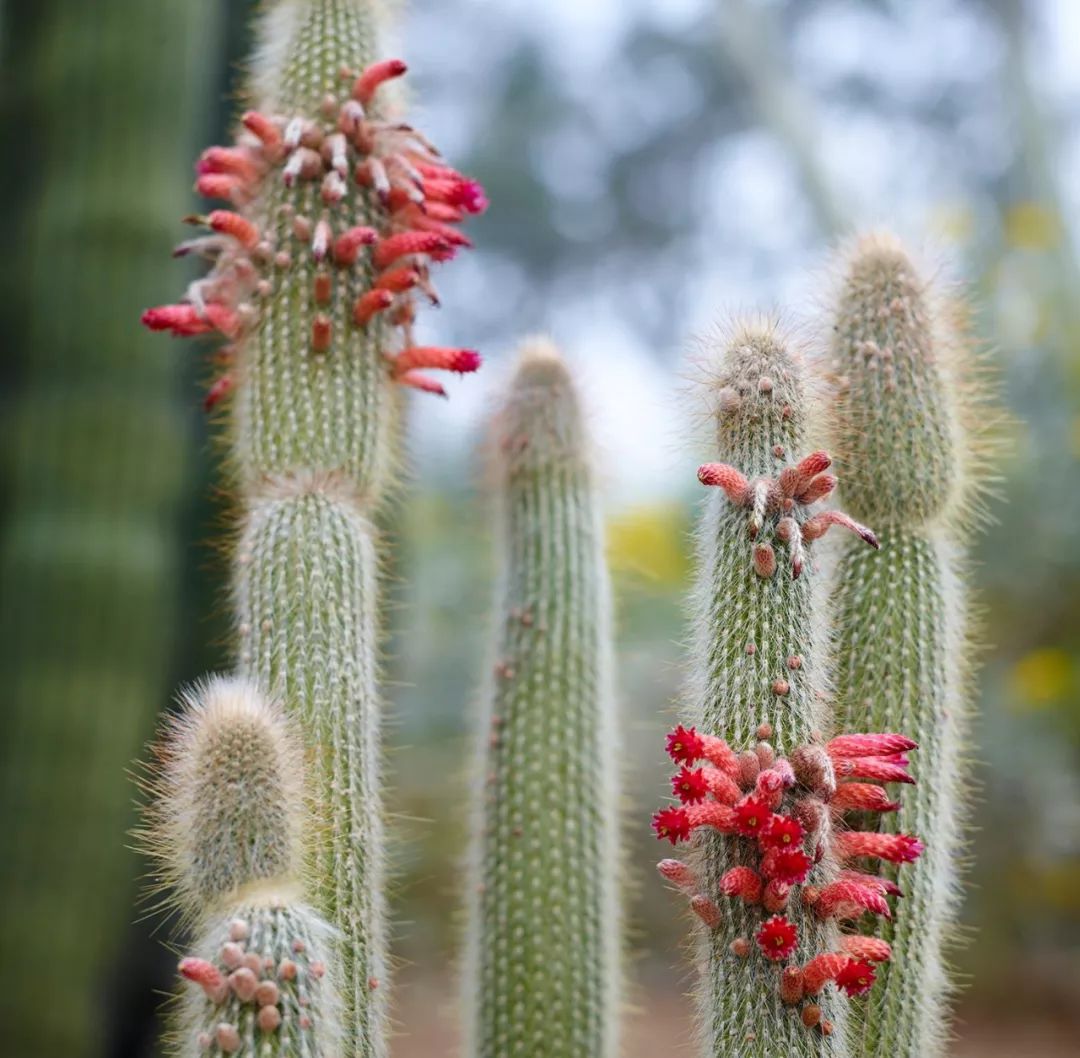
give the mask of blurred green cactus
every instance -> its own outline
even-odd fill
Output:
[[[500,580],[495,615],[496,644],[482,728],[466,978],[469,1054],[482,1058],[590,1056],[604,1058],[617,1054],[620,936],[617,774],[618,749],[613,682],[611,604],[601,516],[585,418],[568,368],[550,341],[536,338],[525,343],[493,429],[499,514]]]
[[[0,970],[0,1012],[7,1053],[48,1058],[100,1055],[109,1014],[108,982],[116,977],[131,914],[138,864],[124,848],[123,834],[131,819],[131,798],[125,770],[144,742],[166,697],[174,659],[180,591],[178,522],[189,455],[187,413],[181,398],[181,366],[133,326],[134,313],[175,268],[160,255],[170,218],[190,204],[185,159],[196,141],[218,65],[220,12],[212,0],[116,0],[104,5],[56,0],[5,13],[6,68],[13,77],[8,122],[27,122],[34,137],[9,129],[10,167],[18,176],[18,191],[6,198],[9,231],[24,250],[6,255],[6,313],[24,316],[8,355],[14,383],[4,403],[0,461],[7,503],[0,545],[0,655],[5,675],[5,733],[0,750],[0,786],[6,823],[0,830],[0,933],[6,950],[21,953]],[[56,1014],[55,997],[63,996],[63,1017]]]

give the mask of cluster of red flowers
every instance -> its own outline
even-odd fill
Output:
[[[797,925],[786,916],[795,887],[801,886],[799,901],[819,918],[854,923],[866,912],[891,917],[887,896],[900,894],[894,882],[863,870],[858,861],[874,859],[898,863],[914,861],[924,849],[922,843],[911,835],[835,829],[845,811],[893,812],[898,806],[879,783],[914,781],[907,770],[909,751],[917,747],[912,740],[897,734],[842,735],[823,745],[801,745],[786,758],[778,756],[769,742],[771,727],[763,723],[755,748],[737,754],[724,740],[680,725],[667,735],[667,752],[680,768],[672,780],[672,791],[681,803],[655,812],[652,823],[657,837],[678,845],[703,827],[749,840],[756,856],[755,865],[733,865],[719,880],[720,895],[762,907],[763,920],[753,939],[764,958],[782,964],[796,952],[799,939]],[[868,991],[876,979],[873,964],[891,958],[889,944],[874,937],[852,934],[844,938],[842,951],[821,953],[801,966],[785,966],[779,986],[783,1000],[793,1006],[819,994],[830,981],[851,997]],[[720,924],[723,914],[712,894],[701,892],[696,872],[682,860],[666,859],[657,866],[661,874],[689,896],[692,909],[712,929]],[[829,848],[843,868],[822,886],[805,885],[814,865],[822,859]],[[803,1010],[803,1022],[830,1031],[816,1004],[810,1003]],[[731,945],[732,954],[745,957],[752,950],[748,938],[737,938]]]
[[[814,515],[801,522],[794,516],[796,508],[808,507],[828,496],[836,488],[837,478],[825,472],[831,465],[831,458],[824,450],[811,453],[793,466],[786,467],[775,480],[763,477],[750,481],[737,469],[725,463],[707,463],[699,467],[698,478],[703,485],[720,487],[732,503],[751,512],[748,528],[753,544],[753,566],[759,577],[770,578],[775,574],[777,566],[775,550],[763,531],[769,525],[775,538],[785,543],[790,553],[792,577],[799,578],[806,561],[804,545],[822,536],[833,526],[845,527],[877,550],[879,543],[873,531],[838,510],[827,510]]]
[[[218,333],[228,341],[217,359],[228,365],[239,343],[259,319],[257,305],[275,291],[274,273],[288,272],[298,251],[310,253],[315,265],[311,296],[316,309],[311,325],[310,350],[324,354],[331,346],[334,325],[331,306],[335,281],[360,278],[369,264],[374,280],[351,303],[351,326],[364,329],[379,314],[403,331],[401,350],[387,359],[394,380],[423,391],[446,395],[441,383],[424,373],[427,368],[469,373],[479,368],[480,358],[474,350],[414,345],[412,338],[416,290],[438,305],[430,274],[432,264],[451,259],[458,248],[472,245],[455,225],[488,206],[482,187],[449,167],[430,143],[412,126],[379,118],[370,112],[379,86],[407,71],[401,60],[384,60],[359,73],[341,71],[352,86],[345,100],[329,94],[321,106],[321,119],[247,112],[236,145],[206,149],[197,165],[197,191],[206,197],[227,200],[233,207],[190,218],[208,233],[177,246],[176,255],[198,254],[215,262],[210,274],[190,285],[182,302],[148,309],[141,319],[148,328],[182,337]],[[266,181],[274,172],[287,188],[316,185],[319,216],[306,216],[288,203],[271,218],[253,216]],[[375,227],[355,224],[355,212],[373,197],[380,202],[382,223]],[[231,375],[225,374],[213,385],[206,400],[209,408],[232,388]]]

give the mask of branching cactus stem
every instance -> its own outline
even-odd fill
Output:
[[[525,343],[495,425],[500,580],[495,613],[496,649],[484,720],[474,853],[467,978],[470,1041],[466,1052],[478,1058],[566,1058],[571,1055],[611,1058],[617,1053],[619,930],[616,770],[617,748],[612,678],[612,638],[608,576],[603,553],[603,527],[584,417],[567,366],[549,341],[536,339]]]
[[[432,271],[471,243],[456,225],[487,206],[481,186],[452,169],[422,134],[395,114],[391,85],[406,73],[405,62],[377,54],[384,5],[376,0],[276,0],[264,6],[251,73],[251,108],[242,115],[234,144],[205,150],[197,165],[197,191],[226,205],[189,219],[201,232],[176,251],[208,258],[210,273],[190,286],[180,303],[148,309],[142,321],[154,331],[222,340],[206,406],[227,408],[232,464],[243,514],[232,574],[240,670],[280,697],[300,718],[313,755],[314,859],[320,909],[339,933],[345,1022],[343,1053],[360,1058],[382,1058],[387,1054],[386,995],[387,971],[380,766],[380,706],[376,683],[378,542],[371,525],[399,470],[399,395],[405,388],[446,395],[436,372],[473,373],[481,362],[475,351],[416,344],[412,335],[418,300],[438,303]]]
[[[868,991],[876,980],[873,962],[889,958],[888,946],[850,948],[837,927],[869,912],[888,917],[888,881],[864,870],[869,861],[909,862],[922,852],[921,841],[906,833],[875,843],[876,834],[845,831],[843,813],[854,802],[872,812],[891,807],[877,783],[883,771],[901,770],[915,743],[900,735],[846,735],[823,741],[831,719],[826,697],[825,602],[813,561],[813,542],[834,525],[850,530],[860,547],[878,547],[874,532],[840,512],[811,510],[836,487],[827,452],[804,453],[814,406],[803,360],[772,324],[740,326],[711,370],[710,393],[720,461],[699,468],[699,481],[713,488],[701,529],[690,700],[699,726],[674,728],[666,750],[679,767],[671,788],[680,804],[657,811],[652,824],[659,838],[691,844],[690,861],[667,859],[658,864],[661,876],[687,896],[700,925],[699,1037],[709,1057],[847,1055],[845,999]],[[862,779],[862,793],[838,779]]]
[[[883,835],[911,826],[927,838],[927,852],[906,881],[905,914],[884,926],[883,937],[893,946],[895,973],[886,968],[881,984],[868,998],[860,1030],[860,1053],[878,1058],[931,1058],[944,1052],[948,1037],[950,981],[945,957],[958,901],[963,828],[969,785],[965,751],[972,672],[964,548],[978,514],[987,452],[987,428],[996,418],[946,292],[925,277],[896,238],[878,233],[859,239],[843,257],[833,313],[832,366],[840,389],[836,405],[843,499],[855,515],[872,521],[882,540],[879,553],[844,545],[837,567],[837,675],[841,724],[901,729],[917,738],[922,749],[913,762],[913,776],[921,780],[901,820],[893,813],[879,817]]]
[[[302,771],[303,745],[280,709],[266,700],[253,684],[238,678],[211,678],[181,696],[182,711],[168,723],[148,785],[152,798],[143,836],[158,866],[160,880],[197,933],[193,953],[181,959],[178,970],[188,983],[179,1008],[171,1053],[180,1058],[261,1058],[266,1055],[336,1058],[341,1054],[341,1025],[336,976],[337,951],[332,929],[303,898],[303,832],[307,825]]]

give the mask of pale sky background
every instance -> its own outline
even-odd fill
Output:
[[[635,296],[613,277],[586,301],[569,290],[543,313],[549,330],[580,369],[615,508],[688,488],[678,368],[692,338],[736,310],[782,306],[787,317],[802,321],[813,313],[812,291],[825,257],[789,156],[769,132],[753,129],[701,147],[703,164],[688,192],[700,203],[699,267],[686,278],[690,307],[669,319],[662,348],[649,348],[623,321],[623,299]],[[967,7],[945,0],[914,0],[893,6],[903,14],[899,26],[857,3],[833,2],[801,28],[789,52],[795,79],[813,113],[820,156],[855,226],[885,222],[916,243],[955,249],[956,217],[972,189],[963,164],[968,157],[991,166],[1011,142],[1009,103],[992,77],[953,137],[929,135],[916,121],[830,105],[823,100],[833,82],[855,72],[884,85],[899,101],[930,103],[944,81],[980,83],[1003,61],[999,40]],[[431,71],[414,116],[452,160],[484,134],[485,49],[495,63],[525,39],[537,40],[580,104],[610,136],[638,137],[692,103],[693,84],[673,59],[669,68],[649,71],[665,88],[636,99],[604,91],[603,71],[625,60],[622,44],[632,15],[676,31],[725,6],[713,0],[425,0],[412,0],[405,29],[406,56],[418,71]],[[445,308],[423,314],[422,335],[428,340],[469,345],[476,341],[455,325],[455,308],[468,301],[506,337],[482,351],[488,362],[478,377],[450,381],[450,401],[417,400],[413,418],[413,449],[420,474],[442,473],[447,461],[466,461],[508,363],[517,328],[498,311],[522,280],[512,267],[486,253],[482,243],[439,276]],[[1080,210],[1080,138],[1075,117],[1080,111],[1080,1],[1031,0],[1038,19],[1036,87],[1052,119],[1061,121],[1060,183],[1070,219]],[[573,135],[538,145],[534,165],[549,186],[583,202],[596,239],[604,239],[604,154]],[[1008,316],[1023,332],[1024,296],[1019,290]],[[1023,335],[998,334],[1002,349],[1022,344]],[[717,237],[718,216],[727,219],[724,239]]]

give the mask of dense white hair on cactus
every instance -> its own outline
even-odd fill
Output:
[[[744,747],[764,725],[780,751],[788,752],[828,727],[828,599],[811,560],[802,576],[793,577],[787,560],[791,546],[777,537],[782,515],[734,503],[722,488],[710,488],[697,534],[698,570],[691,602],[694,631],[686,692],[687,711],[702,732]],[[740,319],[703,340],[697,375],[702,379],[711,435],[710,455],[743,475],[751,486],[791,471],[821,434],[814,367],[801,342],[771,316]],[[759,923],[757,912],[731,900],[721,907],[722,921],[713,928],[699,930],[698,956],[703,976],[698,989],[698,1033],[703,1054],[820,1056],[843,1054],[846,1029],[843,1004],[828,994],[820,1001],[833,1030],[829,1036],[808,1032],[781,999],[772,967],[743,956]],[[709,833],[698,840],[689,864],[708,895],[718,893],[723,874],[744,860],[736,841]],[[835,947],[835,930],[797,905],[788,912],[798,928],[800,961]],[[765,574],[755,559],[755,548],[771,540],[780,561]],[[835,866],[827,854],[810,877],[814,884],[830,878]],[[788,516],[803,525],[808,513],[796,503]],[[753,519],[762,521],[752,542],[748,530]]]
[[[926,855],[907,873],[904,914],[883,928],[896,956],[866,1005],[860,1050],[866,1055],[910,1058],[943,1054],[948,1040],[948,996],[955,986],[948,968],[949,941],[954,938],[970,787],[968,721],[973,683],[973,622],[967,580],[968,542],[983,513],[990,470],[1000,444],[1002,419],[986,371],[964,333],[966,306],[958,285],[943,280],[943,269],[918,263],[899,240],[886,232],[861,236],[839,254],[829,319],[831,367],[839,385],[834,414],[840,458],[852,465],[839,481],[842,498],[855,516],[872,518],[881,535],[882,551],[869,554],[840,541],[835,573],[838,716],[847,729],[889,729],[899,724],[921,744],[912,766],[919,793],[907,803],[904,823],[926,839]],[[881,828],[894,832],[900,823],[885,817]]]
[[[188,918],[201,918],[249,887],[271,882],[284,892],[296,885],[301,863],[305,811],[301,743],[279,706],[245,678],[211,676],[179,693],[180,710],[169,717],[156,750],[157,765],[147,785],[152,797],[143,833],[146,847],[157,864],[160,879]]]
[[[467,967],[463,980],[467,1010],[467,1052],[485,1058],[521,1053],[546,1058],[574,1055],[609,1058],[617,1053],[620,971],[618,741],[613,668],[610,588],[603,548],[603,523],[587,427],[573,373],[550,339],[525,340],[494,418],[491,441],[492,487],[498,511],[499,576],[492,630],[494,644],[483,701],[472,852]]]

